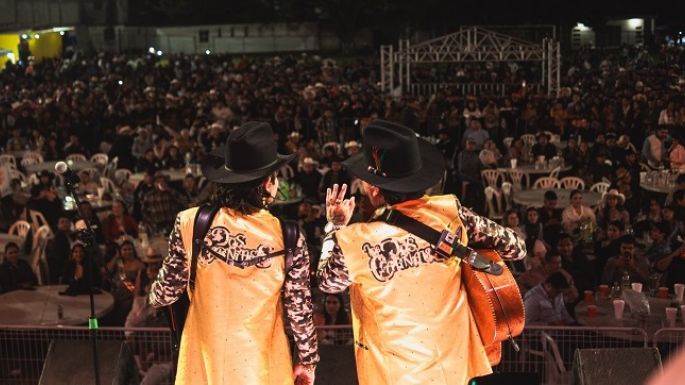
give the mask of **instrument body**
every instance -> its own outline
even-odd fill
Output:
[[[501,359],[501,342],[510,339],[513,343],[513,337],[520,335],[525,325],[525,317],[523,300],[517,284],[513,276],[498,253],[493,250],[476,250],[479,254],[503,267],[503,272],[498,275],[490,274],[473,268],[466,263],[462,263],[462,281],[466,288],[470,306],[478,328],[480,336],[487,353],[491,365],[497,365]]]

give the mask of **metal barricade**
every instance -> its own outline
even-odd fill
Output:
[[[81,341],[90,339],[91,331],[86,327],[53,327],[0,325],[0,384],[25,385],[36,385],[39,381],[44,363],[47,357],[49,346],[52,341]],[[166,365],[171,362],[172,345],[171,336],[167,328],[139,328],[131,329],[103,327],[97,330],[96,334],[98,342],[106,341],[127,342],[136,362],[135,372],[142,378],[151,367],[162,364]],[[90,370],[90,357],[83,357],[85,370]],[[167,384],[173,384],[170,376]]]
[[[573,356],[576,349],[591,348],[609,348],[648,347],[648,335],[643,329],[637,328],[605,327],[527,326],[522,335],[515,339],[521,348],[519,352],[514,351],[512,345],[507,342],[503,343],[502,361],[494,370],[498,372],[522,372],[541,373],[544,384],[558,384],[562,385],[570,383],[570,375],[573,364]]]
[[[530,372],[541,373],[545,384],[568,384],[575,350],[579,348],[610,348],[647,347],[649,339],[646,332],[641,328],[528,326],[516,340],[522,350],[516,353],[509,342],[504,342],[501,363],[493,369],[498,372]],[[38,383],[50,343],[54,340],[63,341],[89,340],[91,332],[85,327],[52,327],[6,326],[0,325],[0,384],[33,385]],[[137,368],[133,368],[143,377],[152,366],[167,364],[171,359],[171,337],[167,328],[145,328],[129,329],[104,327],[97,330],[97,341],[126,341],[134,355]],[[348,325],[318,327],[317,333],[321,346],[330,345],[327,349],[338,347],[352,355],[351,347],[354,343],[352,328]],[[666,355],[680,347],[685,339],[685,327],[658,330],[651,341]],[[88,366],[84,357],[84,368]]]
[[[652,339],[652,346],[658,348],[663,360],[666,360],[668,357],[685,349],[685,328],[663,328],[656,331]]]

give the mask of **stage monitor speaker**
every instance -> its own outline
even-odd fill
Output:
[[[493,373],[489,375],[473,378],[468,383],[468,385],[540,385],[541,383],[540,373],[533,373],[524,372],[520,373]]]
[[[661,368],[661,358],[658,349],[654,348],[616,348],[614,349],[579,349],[575,351],[574,360],[574,369],[575,385],[601,385],[610,384],[633,385],[643,385],[654,371]]]
[[[39,385],[72,385],[95,384],[91,342],[87,340],[80,341],[66,340],[52,340],[50,344],[41,375]],[[100,384],[109,385],[129,384],[132,379],[137,381],[136,365],[132,355],[126,343],[119,341],[98,341],[97,348],[100,377]]]

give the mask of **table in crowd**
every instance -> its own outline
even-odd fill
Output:
[[[543,206],[544,202],[544,196],[547,191],[554,191],[557,196],[557,207],[562,208],[567,208],[570,204],[570,195],[575,189],[540,189],[519,190],[514,193],[512,198],[514,202],[525,207],[533,207],[538,208]],[[583,191],[583,201],[592,207],[598,206],[602,201],[603,194],[595,191]]]
[[[669,288],[660,286],[656,283],[650,283],[649,288],[644,287],[642,283],[635,282],[628,286],[625,282],[622,286],[615,285],[611,288],[607,285],[601,285],[596,293],[588,290],[582,294],[584,299],[575,306],[575,315],[578,323],[586,326],[607,327],[633,327],[640,328],[646,331],[650,339],[654,339],[656,331],[663,328],[675,327],[679,320],[685,324],[685,305],[683,301],[683,294],[685,290],[685,284],[675,284],[673,288],[673,294],[669,294]]]
[[[50,285],[46,286],[39,286],[28,289],[16,290],[0,295],[0,324],[7,325],[80,325],[87,324],[90,313],[90,300],[88,294],[70,295],[64,294],[67,289],[67,285]],[[95,314],[98,318],[107,314],[114,307],[114,298],[109,292],[99,291],[95,296]]]
[[[25,166],[25,169],[28,174],[40,173],[42,171],[54,172],[55,166],[59,161],[47,161],[45,162],[39,163]],[[67,163],[72,171],[79,171],[94,168],[98,165],[97,163],[85,160],[68,160]]]
[[[180,182],[184,179],[186,175],[190,174],[197,177],[201,175],[196,166],[192,168],[186,168],[174,169],[160,170],[159,172],[164,175],[167,176],[170,182]],[[145,172],[138,172],[130,175],[128,182],[132,184],[134,188],[137,187],[139,183],[143,181],[145,177]]]
[[[682,174],[683,175],[682,171],[668,170],[654,170],[650,171],[644,171],[640,172],[640,184],[641,188],[651,192],[671,195],[678,187],[678,180]]]
[[[497,168],[507,174],[518,171],[527,174],[529,179],[537,176],[548,175],[554,177],[559,177],[560,174],[566,173],[572,170],[571,165],[566,164],[558,157],[549,160],[539,159],[535,163],[522,165],[518,164],[517,160],[513,159],[511,162],[510,167]]]

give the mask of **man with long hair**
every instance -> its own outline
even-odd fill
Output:
[[[347,186],[335,186],[327,191],[326,204],[328,223],[318,271],[319,287],[323,292],[334,293],[350,288],[358,378],[361,385],[407,384],[464,385],[470,378],[490,373],[491,368],[462,284],[460,263],[455,258],[440,258],[426,241],[382,220],[381,209],[369,222],[347,225],[355,206],[354,198],[344,199]],[[525,241],[513,231],[472,213],[452,195],[428,196],[423,192],[439,182],[445,171],[443,156],[436,147],[417,137],[411,129],[394,123],[378,120],[367,127],[363,135],[363,151],[345,162],[348,170],[362,181],[362,191],[375,208],[391,208],[440,232],[447,230],[462,244],[477,244],[479,248],[496,249],[504,259],[520,259],[526,255]]]
[[[210,153],[202,168],[203,175],[218,186],[211,203],[219,208],[205,237],[197,261],[194,284],[189,285],[190,304],[182,336],[175,384],[231,385],[235,384],[270,385],[313,385],[315,366],[318,360],[316,336],[312,318],[313,309],[309,284],[309,258],[304,237],[300,235],[290,269],[286,268],[283,236],[279,220],[266,210],[278,191],[278,179],[275,172],[294,157],[277,154],[271,127],[267,123],[247,122],[230,134],[226,143]],[[150,301],[154,306],[166,306],[178,300],[189,281],[192,250],[194,221],[199,208],[192,208],[178,213],[169,243],[169,253],[151,290]],[[298,362],[293,369],[284,324],[283,307],[287,324],[291,328],[298,350]]]

